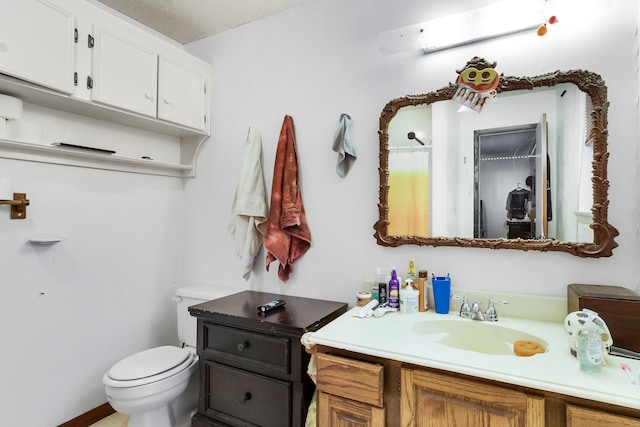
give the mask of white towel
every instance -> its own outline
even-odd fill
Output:
[[[245,280],[249,279],[256,256],[263,242],[267,227],[268,211],[262,165],[262,141],[259,131],[250,127],[248,132],[240,175],[231,211],[232,216],[228,225],[228,232],[233,239],[236,252],[242,260],[242,275]]]
[[[333,151],[337,152],[338,154],[336,169],[337,174],[341,177],[346,177],[351,165],[356,160],[356,152],[351,142],[350,134],[348,129],[351,123],[351,117],[347,114],[342,113],[340,117],[340,123],[334,135],[334,139],[332,147]]]

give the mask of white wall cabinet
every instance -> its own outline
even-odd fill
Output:
[[[43,124],[42,141],[16,141],[0,139],[0,157],[105,169],[184,177],[195,176],[195,161],[200,147],[210,134],[210,65],[188,53],[175,44],[160,38],[83,0],[0,0],[4,13],[0,14],[0,93],[16,96],[25,102],[25,119]],[[96,151],[52,144],[60,142],[80,146],[105,149],[110,151]]]
[[[152,117],[156,117],[158,71],[157,56],[155,52],[104,28],[99,26],[95,26],[93,35],[92,76],[88,76],[88,84],[91,89],[91,100],[97,102]]]
[[[74,91],[75,33],[75,18],[71,13],[45,0],[26,0],[16,1],[2,0],[2,13],[0,13],[0,72],[15,76],[21,79],[52,88],[70,95]]]
[[[158,113],[158,118],[171,122],[191,127],[200,130],[204,130],[206,123],[206,104],[208,88],[205,76],[199,71],[169,57],[162,55],[159,58]]]

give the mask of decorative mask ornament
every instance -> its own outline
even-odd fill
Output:
[[[498,62],[489,63],[484,58],[473,57],[462,70],[455,70],[459,75],[457,81],[457,89],[453,97],[453,100],[474,111],[480,112],[484,106],[487,98],[496,99],[496,90],[500,81],[500,77],[495,68]]]

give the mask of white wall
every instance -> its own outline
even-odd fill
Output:
[[[384,57],[378,50],[376,34],[412,24],[450,12],[459,12],[462,2],[406,0],[400,3],[383,0],[323,0],[193,43],[187,48],[212,64],[214,69],[213,133],[198,159],[199,176],[186,184],[187,204],[195,208],[187,213],[185,276],[186,282],[208,282],[243,287],[240,265],[225,228],[241,162],[247,128],[252,125],[262,131],[265,177],[270,192],[276,144],[284,114],[290,114],[295,120],[303,197],[313,239],[311,249],[294,265],[295,271],[286,286],[277,279],[275,263],[270,272],[265,272],[263,252],[260,256],[248,285],[251,289],[354,302],[356,292],[376,267],[405,269],[408,258],[416,259],[418,267],[439,273],[451,272],[454,287],[563,296],[569,283],[602,283],[638,288],[638,274],[637,113],[636,2],[614,1],[609,8],[587,13],[582,6],[562,16],[544,38],[529,34],[491,41],[429,55],[413,52]],[[566,254],[461,248],[405,247],[387,248],[376,245],[372,227],[378,216],[378,121],[381,110],[389,100],[405,95],[428,92],[456,80],[456,71],[475,55],[497,62],[497,70],[506,75],[533,75],[579,68],[601,73],[608,85],[611,104],[609,112],[610,168],[610,222],[620,230],[613,258],[583,259]],[[342,112],[352,115],[351,134],[359,156],[347,178],[341,179],[335,173],[336,154],[331,150],[332,137]],[[536,264],[538,274],[518,274]],[[484,2],[468,1],[475,7]],[[578,0],[565,3],[581,6]]]
[[[634,288],[638,287],[638,141],[636,2],[615,1],[610,9],[587,16],[567,15],[543,38],[519,36],[425,56],[415,52],[385,57],[379,53],[375,39],[378,33],[483,4],[481,0],[425,2],[421,0],[321,0],[192,44],[188,48],[214,65],[213,134],[198,159],[198,176],[191,180],[176,179],[0,159],[0,176],[12,178],[16,191],[26,192],[31,201],[26,221],[9,220],[8,208],[0,206],[0,254],[3,270],[0,321],[3,343],[0,401],[1,424],[37,427],[60,424],[106,401],[100,377],[112,363],[133,352],[156,345],[176,342],[174,305],[169,298],[174,289],[184,284],[212,283],[354,303],[355,293],[376,267],[405,269],[408,258],[416,258],[417,266],[437,273],[452,272],[454,288],[470,288],[564,296],[568,283],[610,283]],[[610,220],[620,231],[613,257],[604,259],[579,259],[568,254],[423,247],[386,248],[376,245],[372,227],[377,218],[378,117],[383,106],[394,97],[431,91],[456,79],[455,71],[475,54],[498,62],[498,70],[508,75],[533,75],[560,69],[582,68],[601,73],[609,87],[610,181]],[[265,174],[270,191],[276,143],[284,115],[291,114],[296,123],[303,195],[313,239],[311,250],[296,263],[292,278],[285,286],[277,280],[275,264],[265,273],[262,251],[250,282],[245,284],[226,227],[248,126],[262,130]],[[333,134],[343,111],[353,116],[351,132],[359,157],[346,179],[335,174],[336,155],[331,149]],[[23,242],[31,234],[53,231],[63,234],[70,239],[53,247],[32,247]],[[519,274],[533,264],[538,266],[538,274]]]
[[[101,377],[112,364],[130,354],[159,344],[177,344],[175,310],[170,298],[181,277],[183,228],[182,182],[176,179],[0,159],[0,176],[11,178],[16,192],[26,192],[31,203],[25,220],[9,220],[9,206],[0,207],[0,255],[2,270],[0,308],[0,336],[3,342],[1,361],[0,413],[2,425],[31,427],[52,426],[65,422],[107,401]],[[58,232],[69,239],[53,246],[33,246],[24,242],[28,237],[43,232]]]

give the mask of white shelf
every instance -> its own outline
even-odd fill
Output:
[[[147,159],[126,157],[110,154],[71,149],[36,143],[0,139],[0,157],[5,158],[92,168],[178,177],[195,177],[195,160],[201,145],[209,137],[207,133],[138,114],[120,110],[67,95],[5,75],[0,74],[0,93],[17,97],[28,103],[79,115],[98,119],[130,127],[172,136],[179,138],[181,158],[175,163],[161,162]]]
[[[0,157],[47,163],[59,164],[82,167],[140,173],[170,176],[192,176],[193,167],[190,165],[159,162],[153,160],[128,158],[111,154],[87,152],[74,149],[69,149],[53,146],[0,139]]]

